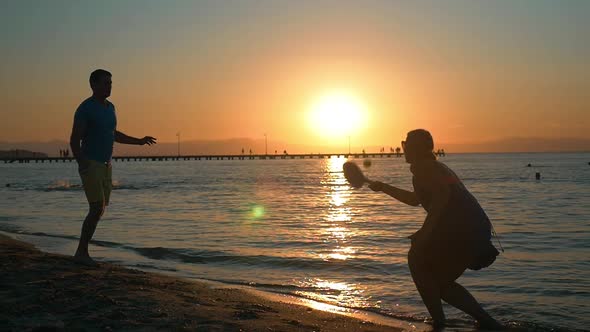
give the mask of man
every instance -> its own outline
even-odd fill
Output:
[[[155,137],[147,136],[140,139],[128,136],[121,132],[116,130],[116,117],[114,105],[106,99],[111,93],[112,84],[111,73],[102,69],[98,69],[90,74],[90,86],[93,92],[92,96],[82,102],[76,111],[70,141],[71,150],[78,163],[78,169],[89,205],[89,211],[84,221],[78,247],[74,257],[76,261],[88,265],[96,264],[90,257],[88,251],[88,245],[95,231],[97,224],[104,212],[105,206],[109,204],[110,193],[112,189],[112,177],[111,160],[114,142],[125,144],[144,145],[151,145],[156,143]]]

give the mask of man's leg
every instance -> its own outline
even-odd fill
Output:
[[[89,211],[84,221],[82,228],[79,244],[74,257],[77,261],[91,265],[95,264],[89,255],[88,250],[89,243],[96,229],[98,223],[105,210],[105,206],[108,205],[108,201],[110,196],[111,185],[108,183],[111,179],[109,171],[106,165],[90,160],[87,168],[79,171],[87,199],[89,203]]]
[[[76,252],[74,257],[79,261],[84,262],[93,262],[89,255],[88,250],[88,245],[96,229],[98,223],[105,210],[105,205],[104,201],[89,203],[89,211],[84,221],[82,228],[79,244]]]

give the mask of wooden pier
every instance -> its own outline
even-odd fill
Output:
[[[275,155],[268,154],[242,155],[244,154],[232,155],[201,155],[161,156],[112,156],[112,162],[151,161],[167,161],[190,160],[281,160],[304,159],[315,159],[338,158],[340,157],[357,159],[362,158],[383,158],[402,157],[403,153],[349,153],[342,153],[338,154],[273,154]],[[6,163],[62,163],[75,161],[74,157],[24,157],[22,158],[6,158],[0,159]]]

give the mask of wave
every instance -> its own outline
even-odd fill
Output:
[[[144,257],[156,260],[171,261],[194,264],[230,265],[238,267],[264,267],[289,270],[329,271],[357,273],[362,272],[387,273],[404,268],[403,264],[388,264],[369,259],[327,260],[298,257],[284,257],[264,255],[241,255],[222,251],[202,250],[183,248],[149,247],[138,247],[121,243],[92,239],[90,243],[97,246],[128,250],[134,251]],[[17,234],[57,238],[78,241],[79,237],[71,235],[51,234],[41,232],[31,232],[20,229],[14,226],[0,225],[0,231]]]
[[[12,225],[0,225],[0,231],[8,233],[23,235],[35,236],[56,238],[79,241],[79,236],[68,235],[52,234],[41,232],[31,232],[23,230],[20,227]],[[90,243],[99,246],[103,247],[116,248],[125,248],[125,245],[118,243],[109,241],[97,240],[91,240]]]
[[[46,192],[61,191],[76,191],[83,190],[83,187],[81,183],[71,183],[66,180],[61,180],[56,182],[55,182],[46,187],[38,187],[28,188],[31,190],[42,191]],[[120,184],[114,181],[112,189],[115,190],[146,190],[156,188],[159,186],[155,185],[142,185]]]
[[[372,272],[383,273],[398,270],[404,267],[400,264],[386,264],[374,260],[366,259],[333,260],[329,261],[325,260],[300,257],[283,257],[263,255],[239,255],[226,252],[177,248],[151,247],[146,248],[128,247],[124,247],[134,251],[145,257],[153,259],[178,261],[183,263],[202,264],[231,265],[245,267],[265,267],[292,270],[328,271],[349,272],[353,273],[364,272]]]
[[[81,184],[75,183],[73,184],[69,182],[71,181],[65,180],[59,180],[44,188],[37,188],[35,189],[40,189],[43,191],[60,191],[77,190],[81,190],[82,188]]]
[[[306,295],[312,293],[325,293],[324,290],[317,287],[307,286],[299,286],[291,284],[278,284],[260,283],[223,279],[198,278],[201,280],[216,282],[228,285],[251,287],[256,289],[274,294],[280,294],[293,296],[299,298],[311,300],[315,301],[319,301],[317,297]],[[421,316],[408,314],[398,313],[390,311],[384,310],[377,305],[372,307],[360,306],[344,305],[340,303],[327,303],[330,304],[345,308],[366,311],[393,318],[411,322],[423,322],[426,318]],[[334,292],[338,292],[337,290],[329,289],[326,291]],[[462,323],[469,323],[467,320]]]

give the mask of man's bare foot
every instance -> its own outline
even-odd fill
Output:
[[[91,267],[95,267],[99,264],[95,261],[89,256],[81,255],[75,255],[74,257],[74,261],[79,264]]]
[[[431,325],[433,329],[432,332],[443,331],[446,326],[446,320],[440,320],[426,319],[424,322]]]

